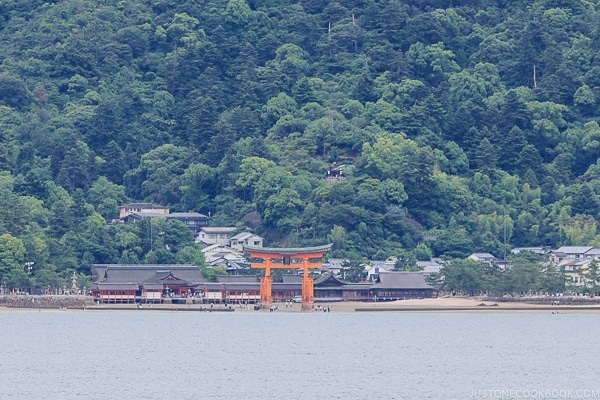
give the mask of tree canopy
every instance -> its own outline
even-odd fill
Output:
[[[189,1],[129,2],[23,0],[0,3],[0,194],[0,280],[21,285],[67,278],[74,272],[87,273],[91,263],[198,260],[180,226],[160,226],[165,235],[150,247],[147,227],[109,224],[118,214],[118,205],[128,201],[155,202],[176,211],[196,211],[213,216],[212,223],[251,227],[271,245],[310,246],[333,240],[333,257],[382,259],[410,252],[420,256],[464,257],[473,251],[501,255],[511,246],[587,245],[600,243],[598,228],[600,205],[600,66],[600,3],[559,1],[507,2],[498,0],[427,2],[377,2],[210,0],[200,3]],[[330,167],[344,171],[337,179],[326,179]],[[36,262],[33,271],[24,270],[27,262]]]

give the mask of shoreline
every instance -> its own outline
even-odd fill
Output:
[[[315,304],[316,307],[330,308],[330,312],[338,313],[342,312],[346,313],[353,312],[363,313],[367,312],[424,313],[534,313],[571,314],[575,313],[600,314],[600,304],[596,303],[580,304],[564,304],[560,305],[550,304],[529,303],[525,301],[492,301],[478,297],[441,297],[439,298],[401,300],[386,302],[320,302]],[[77,306],[57,307],[13,307],[0,304],[0,312],[70,312],[74,311],[89,312],[198,312],[270,313],[268,309],[254,310],[252,304],[243,307],[239,305],[207,304],[143,304],[141,308],[134,304],[103,304],[99,305],[79,302]],[[283,303],[273,303],[277,308],[275,312],[298,313],[313,313],[324,312],[320,310],[301,311],[301,304],[295,303],[288,307]]]

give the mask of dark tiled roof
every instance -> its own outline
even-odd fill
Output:
[[[340,286],[334,286],[336,285],[328,286],[321,286],[313,288],[316,291],[334,290],[351,291],[369,291],[374,285],[367,283],[362,284],[358,283],[356,284],[347,284]]]
[[[172,285],[185,285],[190,283],[195,284],[193,283],[197,284],[201,282],[197,282],[180,279],[172,274],[170,271],[158,271],[153,277],[148,279],[143,283],[149,283],[167,285],[165,286]]]
[[[130,203],[123,205],[119,206],[119,208],[134,208],[132,207],[141,208],[157,208],[161,209],[165,208],[165,207],[151,203]]]
[[[254,275],[218,275],[216,278],[217,282],[222,283],[258,283],[258,277]]]
[[[239,228],[233,227],[204,227],[200,230],[206,233],[224,233],[229,234],[233,232]]]
[[[195,212],[174,212],[169,214],[168,215],[167,213],[166,218],[172,218],[191,219],[208,219],[208,216]]]
[[[232,282],[230,283],[226,283],[224,286],[226,290],[231,291],[258,291],[261,285],[257,282],[250,283],[236,282]]]
[[[222,290],[225,288],[225,284],[221,283],[210,282],[207,282],[203,283],[203,285],[206,289],[211,290]]]
[[[289,283],[276,282],[272,283],[272,289],[284,290],[291,289],[298,289],[298,290],[302,288],[302,286],[301,282],[295,283]]]
[[[336,277],[333,273],[329,272],[328,273],[324,273],[318,277],[314,279],[313,284],[316,288],[317,284],[319,286],[340,286],[347,285],[347,283],[343,281]]]
[[[144,282],[151,282],[154,278],[154,283],[158,273],[162,273],[164,277],[171,273],[178,279],[193,283],[203,283],[205,280],[199,267],[188,265],[138,265],[96,264],[92,266],[93,279],[99,283],[133,283],[140,284]]]
[[[372,287],[374,289],[432,289],[432,287],[427,284],[422,273],[420,272],[380,272],[378,280]]]
[[[98,289],[106,291],[107,290],[137,290],[139,285],[135,284],[105,283],[99,283],[95,285]]]
[[[163,285],[161,284],[149,283],[145,283],[141,286],[146,290],[161,290],[163,289]]]
[[[301,283],[303,277],[300,275],[284,274],[283,276],[282,274],[282,279],[283,283]]]

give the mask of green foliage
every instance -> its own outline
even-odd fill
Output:
[[[347,282],[353,282],[355,283],[363,281],[365,279],[366,275],[364,260],[345,260],[342,264],[340,270],[340,275],[341,279]]]
[[[0,279],[9,279],[7,280],[21,279],[25,268],[25,261],[26,249],[21,239],[12,236],[12,235],[6,233],[1,235],[0,236]],[[25,287],[15,283],[12,287]]]
[[[112,224],[121,203],[144,200],[167,206],[172,210],[211,213],[212,224],[249,225],[272,245],[334,243],[332,255],[357,259],[404,254],[420,260],[439,255],[461,259],[478,250],[503,255],[510,246],[599,244],[600,146],[597,51],[599,10],[588,2],[400,2],[356,2],[208,0],[200,6],[191,2],[119,2],[66,0],[61,2],[5,2],[0,5],[0,40],[3,45],[0,75],[0,232],[24,243],[26,261],[36,261],[32,276],[15,271],[13,284],[33,288],[56,287],[75,270],[83,274],[92,262],[172,262],[195,259],[187,228],[147,219],[134,226]],[[528,288],[558,286],[556,277],[518,265],[502,282],[514,292],[522,279]],[[324,180],[330,165],[345,166],[341,179]],[[495,273],[482,280],[482,288],[496,281]],[[476,265],[464,265],[465,271],[478,270]],[[435,237],[424,246],[424,236]]]
[[[442,268],[441,274],[445,289],[457,293],[462,293],[472,295],[481,294],[502,295],[506,294],[517,295],[527,295],[537,293],[557,293],[565,291],[565,278],[556,267],[549,265],[545,258],[533,253],[523,252],[510,258],[508,264],[501,268],[496,265],[469,259],[456,259],[449,262]],[[594,274],[593,267],[590,273]]]

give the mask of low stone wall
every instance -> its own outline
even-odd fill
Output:
[[[11,308],[32,308],[55,309],[62,309],[66,308],[70,309],[77,308],[81,309],[90,306],[94,304],[92,298],[88,296],[75,296],[53,295],[43,296],[21,295],[15,295],[13,296],[0,296],[0,306]]]
[[[517,302],[542,305],[600,305],[600,297],[572,296],[551,296],[547,297],[486,297],[482,298],[483,301],[498,302]]]

